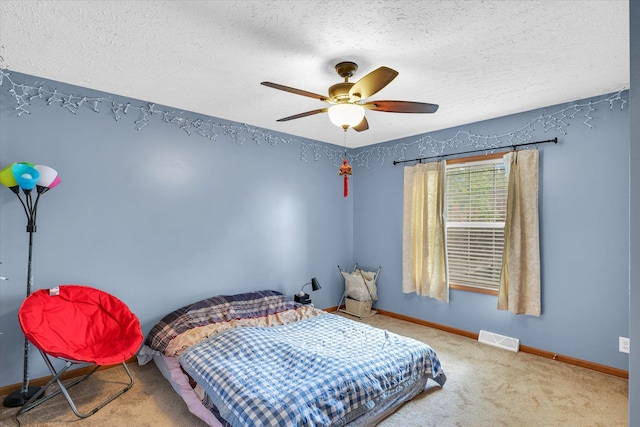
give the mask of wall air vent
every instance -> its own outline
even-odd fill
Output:
[[[519,352],[519,339],[505,336],[490,332],[480,330],[478,341],[482,343],[501,348],[515,352]]]

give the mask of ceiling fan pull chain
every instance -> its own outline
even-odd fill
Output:
[[[344,157],[346,160],[347,154],[347,129],[344,129],[343,139],[344,153]]]

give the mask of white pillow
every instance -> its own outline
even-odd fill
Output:
[[[345,282],[345,286],[346,296],[359,301],[368,301],[370,297],[367,287],[363,278],[360,274],[353,274],[345,272],[342,272]]]

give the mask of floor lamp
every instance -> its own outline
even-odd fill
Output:
[[[60,181],[58,174],[55,170],[47,166],[24,163],[14,163],[0,171],[0,183],[16,194],[22,205],[27,218],[27,225],[26,230],[29,234],[29,241],[26,297],[30,295],[33,282],[32,267],[33,234],[36,230],[36,220],[38,204],[41,195],[58,185]],[[3,401],[5,407],[17,407],[22,406],[41,388],[29,386],[28,362],[29,348],[29,342],[25,337],[24,346],[23,383],[21,388],[9,394]],[[36,194],[35,201],[32,195],[35,187]],[[22,188],[22,196],[20,192]]]

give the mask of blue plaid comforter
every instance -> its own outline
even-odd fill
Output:
[[[203,387],[225,420],[232,426],[320,426],[343,425],[353,419],[353,413],[361,414],[375,405],[374,401],[391,390],[426,376],[443,385],[446,380],[436,353],[424,343],[329,313],[291,324],[271,327],[247,327],[224,331],[190,348],[179,358],[183,369]]]

